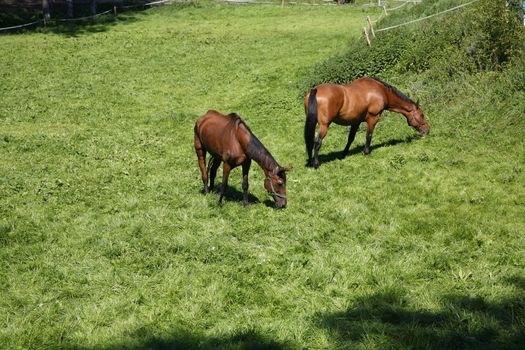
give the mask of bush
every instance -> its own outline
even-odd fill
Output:
[[[304,84],[309,88],[323,82],[328,82],[341,84],[349,82],[359,77],[366,76],[381,76],[396,64],[403,52],[408,49],[411,39],[410,37],[395,35],[395,33],[387,33],[375,40],[373,46],[368,47],[364,40],[354,41],[350,46],[343,54],[331,58],[315,67],[311,75],[306,78]]]
[[[481,0],[475,11],[471,11],[471,16],[468,18],[471,29],[467,41],[470,42],[472,48],[472,57],[478,66],[480,70],[491,70],[498,69],[523,49],[523,29],[519,20],[506,6],[504,1]]]
[[[375,76],[385,79],[394,79],[403,75],[420,75],[419,79],[436,84],[446,84],[455,79],[479,72],[500,70],[516,57],[523,53],[524,44],[522,39],[525,34],[517,16],[506,7],[504,1],[480,0],[479,3],[460,10],[390,31],[378,33],[371,47],[367,46],[363,40],[353,42],[343,54],[329,59],[315,67],[311,75],[304,80],[301,91],[306,90],[322,82],[347,83],[362,76]],[[428,0],[417,6],[393,14],[380,23],[380,27],[405,22],[409,19],[426,15],[457,5],[457,2],[442,0]]]

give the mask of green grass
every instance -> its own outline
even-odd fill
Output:
[[[480,77],[474,86],[464,86],[451,103],[435,102],[427,94],[422,102],[432,128],[430,136],[419,140],[400,115],[386,113],[376,129],[371,156],[363,156],[364,132],[359,132],[348,159],[337,158],[345,143],[346,128],[332,126],[323,144],[320,170],[307,169],[302,132],[305,118],[298,83],[316,63],[343,50],[350,41],[358,38],[367,14],[358,7],[205,6],[168,6],[88,26],[51,28],[35,33],[0,36],[0,348],[16,349],[331,348],[383,349],[388,348],[519,348],[525,340],[525,257],[523,104],[493,97],[491,77]],[[250,174],[251,206],[242,208],[240,168],[232,172],[225,204],[219,208],[215,194],[204,196],[193,145],[193,122],[209,108],[239,113],[281,164],[295,166],[288,179],[289,208],[280,211],[272,210],[263,186],[264,174],[255,164]]]

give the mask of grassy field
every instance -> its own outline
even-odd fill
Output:
[[[303,135],[304,117],[299,80],[318,62],[342,50],[349,41],[358,38],[367,14],[361,7],[342,6],[316,7],[238,6],[170,6],[120,17],[118,21],[0,36],[0,286],[0,348],[11,349],[291,349],[382,349],[521,348],[525,342],[525,154],[523,106],[490,98],[490,80],[484,79],[460,92],[452,104],[436,102],[423,92],[422,104],[432,128],[429,137],[419,139],[401,115],[385,113],[374,134],[371,156],[363,156],[364,130],[359,131],[348,158],[338,159],[346,139],[346,128],[333,125],[323,143],[320,170],[307,169]],[[242,208],[241,169],[232,171],[225,203],[219,208],[215,193],[204,197],[193,144],[193,122],[210,108],[239,113],[281,164],[295,166],[288,178],[288,209],[275,211],[263,187],[264,174],[255,163],[250,174],[250,208]],[[411,81],[396,81],[402,91]]]

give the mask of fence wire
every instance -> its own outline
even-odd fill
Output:
[[[92,15],[83,17],[73,18],[50,19],[48,22],[56,21],[54,22],[64,22],[79,21],[96,18],[97,17],[113,12],[113,9],[111,9],[106,11]],[[19,29],[47,22],[43,19],[41,19],[36,21],[24,24],[7,27],[0,28],[0,32]],[[118,7],[119,10],[126,9],[136,8],[140,7],[157,5],[167,3],[172,0],[161,0],[138,5],[126,6]]]
[[[384,28],[374,30],[375,32],[376,33],[390,30],[421,21],[440,15],[459,9],[479,1],[480,0],[473,0],[471,1],[448,9],[434,14],[423,17],[409,21],[396,25]]]
[[[109,13],[114,11],[112,10],[108,10],[94,15],[76,18],[70,18],[58,19],[54,19],[54,21],[61,22],[78,21],[95,18]]]
[[[37,21],[36,21],[24,24],[13,26],[8,27],[0,28],[0,31],[4,31],[17,29],[26,27],[41,23],[43,22],[43,20],[39,20]]]
[[[402,4],[392,8],[389,8],[383,7],[386,12],[393,11],[395,11],[401,8],[410,3],[415,4],[414,1],[410,0],[405,0]],[[371,23],[376,23],[382,19],[385,15],[385,11],[384,13],[383,11],[380,16],[376,19],[375,20],[371,20]]]

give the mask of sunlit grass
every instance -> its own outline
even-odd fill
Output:
[[[208,6],[171,6],[142,13],[87,31],[62,30],[0,37],[0,290],[0,348],[140,349],[147,348],[435,348],[518,345],[524,321],[524,147],[519,106],[470,100],[486,112],[479,114],[487,123],[470,127],[457,123],[469,110],[459,97],[455,106],[442,106],[423,101],[432,128],[430,137],[418,139],[400,115],[387,114],[375,130],[372,155],[363,156],[364,132],[358,134],[350,156],[342,161],[334,155],[345,146],[346,128],[332,126],[321,151],[325,159],[318,171],[304,167],[306,158],[302,136],[304,116],[298,81],[317,62],[343,49],[348,41],[357,38],[367,15],[359,6],[300,7]],[[225,204],[219,208],[215,194],[203,196],[193,143],[193,122],[209,108],[239,113],[282,165],[294,165],[288,181],[289,208],[278,212],[267,205],[262,172],[255,164],[250,174],[251,206],[242,208],[240,169],[233,171]],[[495,111],[505,107],[511,128],[498,121],[496,130],[486,131]],[[490,92],[488,84],[477,87]]]

